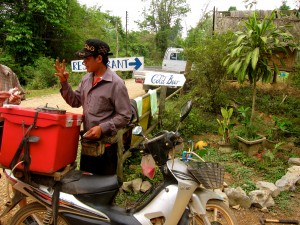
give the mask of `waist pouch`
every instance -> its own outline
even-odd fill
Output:
[[[117,142],[118,140],[116,139],[118,139],[117,135],[113,135],[115,136],[105,136],[101,138],[101,141],[106,144],[113,144]]]
[[[101,140],[98,140],[84,139],[85,138],[81,139],[81,154],[95,157],[100,156],[104,153],[105,148],[106,144]]]
[[[81,139],[81,145],[82,149],[81,150],[81,154],[95,157],[99,156],[103,154],[105,150],[105,147],[111,146],[111,144],[113,144],[117,142],[117,135],[113,135],[115,136],[105,136],[100,139],[102,140],[97,140],[87,139],[83,137]]]

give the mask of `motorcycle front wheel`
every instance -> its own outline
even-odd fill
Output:
[[[223,202],[218,200],[209,200],[206,206],[206,214],[211,224],[212,225],[237,225],[236,219],[234,215],[230,210],[227,205]],[[190,225],[205,225],[205,224],[201,217],[197,215],[196,215],[190,223]]]
[[[47,220],[49,221],[46,208],[42,205],[36,202],[33,202],[20,209],[13,217],[11,221],[10,225],[42,225],[47,224]],[[58,225],[69,225],[65,219],[60,215],[58,215]]]

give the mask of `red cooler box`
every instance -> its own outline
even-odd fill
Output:
[[[38,142],[30,142],[30,154],[31,158],[30,171],[42,173],[52,173],[58,171],[76,160],[79,137],[80,127],[82,120],[82,115],[70,113],[65,113],[65,109],[63,113],[50,112],[38,112],[38,114],[35,126],[30,131],[29,136],[36,136],[40,138]],[[21,141],[29,126],[33,124],[34,118],[37,110],[32,108],[25,108],[18,106],[8,108],[0,108],[1,117],[4,117],[4,125],[1,149],[0,152],[0,164],[4,167],[9,167],[10,164]],[[24,165],[20,164],[18,168],[22,169]]]

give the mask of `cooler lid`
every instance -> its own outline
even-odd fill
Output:
[[[48,102],[45,106],[41,106],[36,108],[37,111],[39,112],[43,112],[53,114],[65,114],[66,112],[67,111],[63,109],[59,109],[58,105],[57,108],[53,107],[48,107]]]
[[[14,120],[15,123],[19,123],[23,121],[24,120],[26,125],[28,123],[32,123],[36,113],[38,111],[38,117],[37,124],[38,122],[41,126],[39,118],[40,119],[44,119],[42,123],[46,124],[44,120],[48,120],[50,125],[51,123],[56,124],[58,123],[62,125],[67,127],[74,126],[80,126],[80,125],[82,121],[82,114],[79,114],[68,112],[65,110],[49,108],[43,108],[43,107],[39,109],[24,107],[17,105],[3,105],[3,107],[0,107],[0,116],[3,117],[8,120]],[[54,122],[49,122],[52,121]]]

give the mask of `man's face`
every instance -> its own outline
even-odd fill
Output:
[[[95,71],[99,70],[101,62],[102,62],[102,56],[98,55],[95,59],[93,56],[91,56],[84,58],[84,61],[83,61],[86,68],[87,72],[97,72]]]

